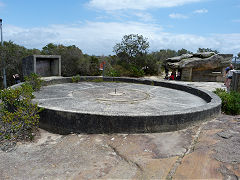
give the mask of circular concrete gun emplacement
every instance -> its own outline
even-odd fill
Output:
[[[40,91],[35,93],[35,97],[34,101],[41,107],[45,108],[40,114],[40,127],[51,131],[63,134],[74,132],[75,133],[135,133],[172,131],[184,128],[196,122],[208,119],[217,116],[221,110],[221,100],[214,93],[183,85],[172,83],[165,81],[154,81],[141,79],[127,78],[114,78],[88,77],[82,77],[78,83],[72,83],[72,78],[55,77],[57,78],[45,78],[45,84]]]

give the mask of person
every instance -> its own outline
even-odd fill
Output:
[[[169,80],[175,80],[176,78],[176,72],[177,71],[173,70],[169,78]]]
[[[13,77],[15,81],[16,85],[17,84],[21,82],[20,79],[20,78],[19,74],[14,74]]]
[[[227,70],[226,79],[225,85],[226,85],[228,93],[230,91],[230,87],[233,74],[234,70],[233,65],[231,64],[229,69]]]
[[[225,86],[227,81],[228,77],[227,79],[227,75],[230,69],[231,71],[233,69],[233,65],[231,63],[230,66],[228,66],[225,70],[225,71],[224,78],[225,76],[224,82],[224,84]]]
[[[176,80],[181,80],[181,73],[179,69],[178,70]]]

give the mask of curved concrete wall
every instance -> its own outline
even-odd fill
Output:
[[[162,81],[154,81],[142,79],[130,78],[120,78],[122,77],[111,78],[105,77],[103,81],[113,81],[144,84],[149,85],[159,86],[185,91],[200,97],[206,101],[206,105],[189,109],[181,113],[172,113],[170,112],[155,116],[113,116],[92,114],[63,111],[45,108],[40,114],[40,127],[56,133],[67,134],[72,132],[77,133],[147,133],[160,132],[173,131],[185,128],[199,121],[203,121],[216,116],[220,114],[221,110],[221,99],[216,95],[214,93],[183,85]],[[63,83],[68,83],[72,82],[71,78],[56,77],[58,78],[48,78],[44,79],[45,85],[49,85]],[[101,80],[103,77],[81,77],[80,81],[88,81]]]

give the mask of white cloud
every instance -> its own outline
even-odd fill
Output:
[[[150,51],[157,51],[161,49],[166,49],[168,48],[177,50],[183,48],[187,49],[194,52],[200,47],[216,49],[222,53],[232,53],[237,54],[240,50],[240,33],[236,34],[214,34],[206,36],[201,36],[190,34],[176,34],[164,32],[160,26],[155,24],[130,22],[124,23],[118,23],[112,22],[108,23],[104,22],[87,22],[79,25],[53,25],[48,27],[36,28],[30,28],[28,29],[14,26],[6,25],[4,31],[4,40],[11,40],[16,43],[24,46],[28,48],[38,48],[40,49],[47,44],[51,43],[69,45],[76,45],[85,53],[89,54],[102,55],[102,54],[107,55],[112,54],[113,47],[116,43],[120,42],[123,36],[127,34],[140,34],[148,38],[150,45]]]
[[[188,17],[188,16],[181,14],[177,13],[173,13],[169,15],[170,18],[175,19],[187,19]]]
[[[33,28],[29,29],[12,26],[6,26],[6,30],[4,33],[4,40],[11,40],[19,44],[29,48],[41,48],[49,43],[63,44],[67,45],[71,45],[75,44],[86,53],[91,54],[95,54],[99,55],[104,54],[111,54],[114,46],[117,42],[121,41],[122,37],[126,34],[142,34],[146,35],[150,37],[152,33],[163,30],[160,26],[150,24],[146,24],[134,22],[120,23],[110,22],[112,23],[98,22],[87,22],[83,25],[74,26],[60,25],[53,25],[48,27],[38,28]]]
[[[199,14],[209,13],[208,12],[208,10],[204,8],[205,9],[199,9],[194,11],[194,13]]]
[[[136,15],[139,19],[140,18],[141,21],[150,22],[154,21],[154,19],[151,14],[147,13],[142,13],[138,12],[140,13],[135,13],[135,17]]]
[[[118,10],[132,9],[137,10],[143,10],[151,8],[160,8],[173,7],[180,6],[186,4],[198,2],[202,1],[204,0],[90,0],[88,4],[88,6],[92,7],[93,8],[101,9],[109,11]]]

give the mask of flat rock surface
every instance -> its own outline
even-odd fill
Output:
[[[40,135],[34,142],[18,143],[14,151],[6,152],[0,151],[0,179],[25,179],[92,179],[225,179],[237,179],[240,175],[240,116],[232,116],[222,115],[207,122],[203,122],[185,130],[165,133],[141,134],[93,134],[89,135],[83,134],[76,134],[64,135],[53,134],[40,129]]]
[[[206,103],[202,98],[186,92],[163,87],[129,83],[118,83],[104,82],[100,83],[88,82],[81,82],[79,83],[69,83],[46,86],[43,87],[41,91],[35,93],[35,101],[41,106],[46,108],[58,110],[93,114],[114,115],[126,115],[137,116],[141,115],[146,116],[155,116],[157,115],[171,113],[171,114],[184,112],[194,107],[198,107],[206,105]]]

